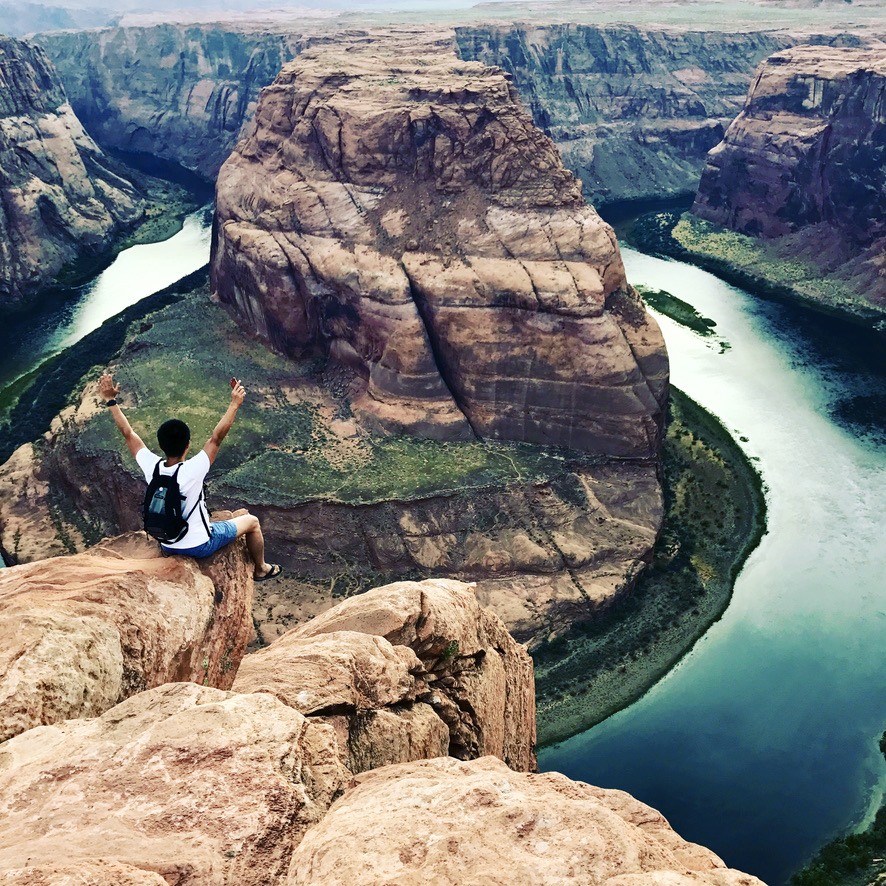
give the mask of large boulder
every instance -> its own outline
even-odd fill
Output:
[[[31,730],[0,745],[0,882],[31,884],[22,868],[38,867],[47,871],[45,882],[64,882],[55,865],[77,873],[84,867],[96,884],[115,882],[141,886],[159,882],[152,873],[177,886],[255,886],[279,882],[287,869],[291,853],[309,826],[317,822],[339,792],[347,773],[339,762],[334,733],[329,726],[308,722],[302,715],[268,695],[231,693],[190,683],[175,683],[140,693],[93,720],[76,720]],[[125,875],[114,882],[95,870],[98,860],[123,866]]]
[[[661,333],[626,280],[614,233],[582,198],[580,184],[563,166],[554,144],[532,122],[502,71],[456,58],[450,32],[427,32],[307,49],[261,93],[251,131],[220,169],[211,268],[212,286],[250,328],[290,357],[331,356],[355,368],[363,382],[352,391],[353,409],[364,422],[382,431],[460,440],[475,436],[564,446],[610,455],[651,457],[658,450],[669,368]]]
[[[352,631],[384,638],[397,650],[407,646],[422,665],[418,670],[413,663],[406,668],[430,687],[425,698],[449,730],[449,755],[463,760],[493,754],[518,771],[535,770],[535,701],[532,661],[525,649],[514,641],[499,618],[488,610],[481,608],[471,586],[451,580],[428,580],[421,582],[397,582],[351,598],[292,631],[283,638],[289,642]],[[234,687],[251,685],[260,660],[244,662],[246,669]],[[406,665],[414,660],[412,655],[397,652]],[[273,670],[265,679],[273,680]]]
[[[681,839],[658,812],[620,791],[597,788],[571,780],[559,773],[531,774],[514,773],[493,757],[466,762],[446,758],[387,767],[357,776],[321,822],[310,830],[294,853],[287,883],[293,886],[365,886],[382,883],[403,886],[557,886],[569,883],[653,886],[761,886],[760,880],[729,868],[709,850]]]
[[[133,533],[103,542],[83,554],[53,558],[0,571],[0,742],[30,728],[71,718],[97,716],[134,693],[170,682],[191,681],[228,689],[252,633],[251,609],[253,590],[252,565],[242,541],[228,546],[206,561],[161,556],[157,544],[147,542],[144,533]]]
[[[449,730],[430,704],[418,701],[418,695],[427,693],[427,684],[419,678],[423,668],[411,648],[392,645],[382,637],[349,631],[339,631],[305,639],[288,632],[270,646],[246,657],[232,687],[236,692],[267,692],[307,716],[331,724],[336,731],[343,762],[354,773],[390,764],[447,755],[449,747]]]

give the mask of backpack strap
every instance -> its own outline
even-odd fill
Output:
[[[204,498],[204,491],[201,483],[201,490],[196,503],[184,517],[185,523],[189,522],[190,518],[197,509]],[[211,538],[211,531],[208,525],[205,517],[202,511],[200,512],[201,520],[207,532]],[[174,475],[177,483],[177,475],[178,471],[182,466],[183,462],[177,466],[177,467]]]

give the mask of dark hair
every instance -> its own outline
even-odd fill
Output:
[[[190,441],[190,429],[186,423],[178,419],[170,419],[163,423],[157,431],[157,437],[160,447],[168,458],[177,458],[183,455]]]

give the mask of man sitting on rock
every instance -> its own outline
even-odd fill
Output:
[[[186,423],[178,419],[169,419],[161,425],[157,433],[158,442],[166,457],[165,462],[151,452],[132,428],[116,400],[120,387],[119,383],[115,385],[111,373],[104,373],[99,380],[99,395],[104,398],[116,425],[149,484],[158,465],[160,475],[171,476],[180,464],[176,477],[183,499],[183,514],[187,516],[187,531],[177,542],[160,544],[164,552],[206,558],[235,539],[245,535],[247,547],[254,563],[254,579],[260,581],[279,575],[282,568],[278,565],[265,562],[263,536],[258,518],[248,513],[225,521],[210,522],[203,498],[203,481],[236,417],[237,412],[245,397],[245,388],[237,381],[232,381],[231,403],[201,451],[191,459],[184,461],[190,446],[190,431]]]

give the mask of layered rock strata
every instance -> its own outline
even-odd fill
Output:
[[[566,164],[581,180],[589,202],[612,201],[695,191],[707,151],[719,141],[726,126],[740,110],[756,65],[769,54],[805,39],[795,32],[742,30],[734,33],[709,30],[540,23],[530,27],[518,25],[480,25],[454,28],[447,38],[462,58],[500,67],[508,73],[536,124],[553,138]],[[288,28],[276,22],[256,29],[232,23],[107,28],[93,31],[42,34],[38,38],[59,70],[75,111],[102,145],[154,153],[213,178],[251,120],[260,89],[270,84],[282,66],[310,45],[378,38],[374,31],[335,31],[301,22]]]
[[[553,143],[533,126],[501,71],[460,60],[436,39],[422,45],[394,39],[365,47],[310,49],[289,65],[261,95],[253,128],[219,172],[211,278],[218,295],[276,348],[293,357],[332,356],[354,365],[366,384],[352,406],[362,419],[382,430],[457,440],[473,436],[551,444],[610,455],[649,457],[657,451],[667,390],[667,359],[660,331],[627,281],[613,232],[581,198],[580,185],[561,163]]]
[[[583,182],[585,197],[593,203],[667,196],[694,191],[708,151],[721,140],[725,128],[741,109],[756,66],[769,54],[798,42],[797,35],[779,31],[727,33],[705,30],[640,28],[628,26],[597,27],[575,24],[538,26],[484,26],[455,28],[460,57],[498,66],[508,72],[537,125],[554,140],[566,166]]]
[[[172,681],[192,681],[229,689],[252,632],[252,567],[243,543],[230,545],[202,563],[183,557],[161,557],[155,543],[148,544],[141,532],[105,541],[84,553],[0,570],[0,742],[31,728],[72,718],[97,716],[134,693]]]
[[[132,186],[110,170],[100,149],[84,130],[68,102],[63,88],[43,49],[8,37],[0,37],[0,242],[0,309],[18,308],[51,280],[65,264],[83,255],[102,253],[119,232],[134,223],[143,215],[144,203]]]
[[[659,813],[620,791],[602,789],[575,782],[558,773],[515,774],[493,757],[467,762],[442,759],[386,767],[357,777],[322,821],[306,834],[293,856],[287,882],[293,886],[350,886],[355,883],[396,883],[405,886],[509,886],[514,883],[553,886],[566,883],[670,884],[674,886],[760,886],[760,880],[729,868],[708,849],[682,840]]]
[[[259,90],[272,82],[283,64],[296,56],[308,39],[296,27],[287,31],[239,28],[235,25],[192,25],[161,24],[154,26],[111,27],[98,30],[42,34],[36,38],[57,66],[75,111],[102,145],[128,151],[149,153],[174,161],[211,179],[217,175],[218,170],[240,137],[241,129],[252,117]]]
[[[535,703],[531,661],[525,649],[514,641],[498,617],[479,605],[471,587],[455,581],[400,582],[372,590],[343,602],[246,659],[233,687],[237,691],[267,691],[309,716],[323,718],[337,729],[351,771],[358,772],[388,763],[446,755],[468,760],[491,753],[518,771],[535,770]]]
[[[692,211],[696,216],[772,244],[786,254],[819,268],[823,275],[853,293],[858,306],[886,307],[886,189],[883,172],[886,161],[886,117],[883,110],[886,99],[886,53],[882,48],[858,49],[800,46],[771,55],[759,68],[744,109],[728,129],[722,142],[710,152]],[[830,300],[825,291],[811,294],[827,304]]]

